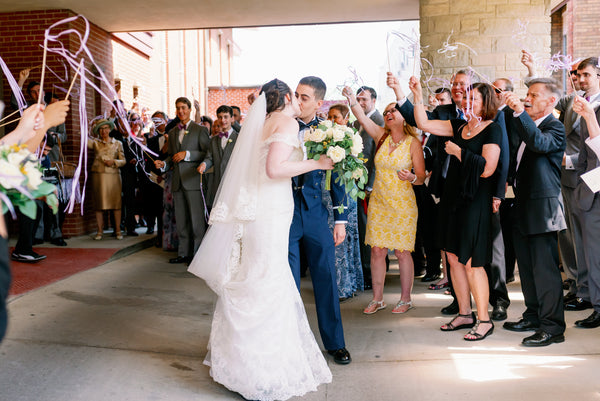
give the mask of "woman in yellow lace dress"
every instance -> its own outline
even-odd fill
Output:
[[[414,268],[411,253],[414,249],[418,212],[412,185],[421,185],[425,178],[425,166],[421,144],[416,138],[414,128],[407,125],[393,103],[387,105],[383,114],[385,125],[380,127],[367,117],[350,88],[345,87],[343,93],[349,100],[351,109],[361,125],[374,140],[378,147],[375,158],[376,175],[372,194],[370,198],[365,242],[371,246],[371,262],[373,298],[364,310],[364,314],[372,314],[386,307],[383,297],[383,293],[386,271],[385,258],[389,249],[393,249],[398,259],[401,283],[401,298],[391,313],[404,313],[413,308],[411,294],[414,277]]]

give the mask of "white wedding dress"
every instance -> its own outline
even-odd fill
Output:
[[[250,188],[243,182],[229,194],[222,188],[211,214],[211,226],[188,270],[206,280],[208,285],[218,294],[205,363],[211,367],[210,373],[214,380],[251,400],[283,400],[315,390],[319,384],[332,382],[331,373],[309,326],[301,297],[296,287],[288,262],[288,238],[294,207],[290,179],[269,179],[264,167],[271,142],[280,141],[295,147],[291,157],[301,161],[303,154],[296,135],[273,134],[264,142],[257,141],[255,157],[258,171],[256,182],[249,182]],[[227,199],[237,193],[237,200]],[[248,173],[239,169],[238,174]],[[246,134],[242,131],[240,139]]]

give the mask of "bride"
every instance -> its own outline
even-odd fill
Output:
[[[315,390],[319,384],[331,382],[332,376],[308,323],[305,311],[288,263],[288,241],[294,206],[290,178],[317,169],[333,169],[332,160],[324,156],[317,160],[304,160],[298,137],[298,124],[294,118],[300,114],[298,102],[289,87],[282,81],[275,79],[265,84],[258,99],[254,102],[245,121],[215,199],[209,222],[210,227],[188,270],[203,279],[218,296],[215,308],[205,364],[211,367],[210,373],[214,380],[248,399],[267,400],[283,400]]]

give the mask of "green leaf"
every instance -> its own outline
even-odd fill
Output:
[[[18,207],[22,214],[23,214],[31,219],[35,220],[37,212],[37,208],[36,204],[34,200],[29,200],[22,205]]]

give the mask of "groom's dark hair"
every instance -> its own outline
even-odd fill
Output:
[[[322,79],[318,77],[314,76],[307,76],[300,80],[299,84],[310,86],[314,91],[316,100],[323,100],[325,96],[327,90],[326,85]]]

